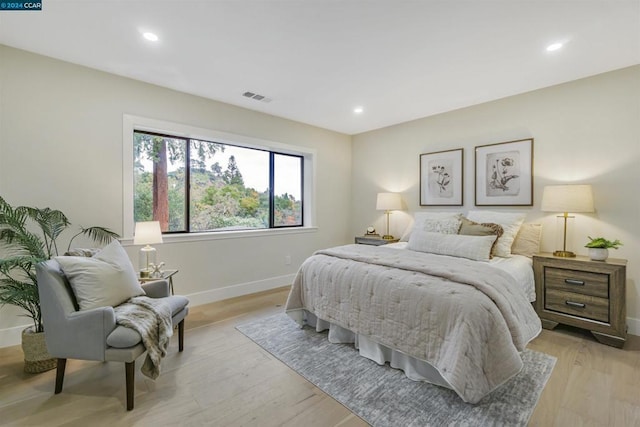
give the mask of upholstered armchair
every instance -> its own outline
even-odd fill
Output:
[[[110,306],[105,306],[81,310],[68,279],[56,260],[50,260],[36,265],[37,279],[47,347],[51,355],[58,359],[55,388],[55,395],[62,391],[66,362],[67,358],[87,360],[125,362],[125,370],[127,411],[134,408],[135,360],[146,351],[140,334],[134,330],[117,324],[114,308]],[[182,296],[170,296],[168,281],[160,280],[141,285],[148,298],[163,298],[171,308],[172,324],[178,327],[179,352],[184,349],[184,320],[188,312],[188,299]]]

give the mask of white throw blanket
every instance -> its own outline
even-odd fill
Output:
[[[365,245],[349,245],[320,251],[305,261],[294,282],[286,307],[287,313],[300,323],[303,309],[314,313],[317,317],[363,335],[374,341],[431,364],[464,401],[474,403],[519,372],[523,365],[519,352],[541,331],[540,321],[520,286],[511,285],[513,278],[508,274],[487,264],[464,259]]]
[[[143,374],[152,379],[156,379],[160,373],[161,358],[165,356],[168,345],[173,332],[171,310],[169,305],[161,299],[156,299],[143,296],[131,298],[126,302],[114,308],[117,324],[137,331],[142,338],[143,343],[147,350],[147,355],[141,369]]]

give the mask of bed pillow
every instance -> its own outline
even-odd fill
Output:
[[[408,245],[408,249],[423,252],[465,258],[478,261],[489,261],[491,249],[498,236],[495,235],[476,236],[453,234],[446,234],[430,232],[416,229],[412,233]]]
[[[503,228],[503,232],[502,236],[498,238],[494,252],[495,256],[504,257],[509,257],[511,254],[511,247],[516,236],[525,218],[526,214],[522,213],[497,212],[491,211],[469,211],[467,218],[472,221],[480,223],[494,223],[498,224]]]
[[[76,256],[59,256],[54,258],[60,265],[62,270],[68,279],[79,306],[80,310],[87,310],[98,307],[109,306],[116,306],[133,297],[146,294],[138,282],[136,273],[125,250],[118,241],[113,241],[92,257]]]
[[[523,223],[513,242],[511,250],[512,254],[522,255],[530,257],[539,252],[542,229],[542,224]]]
[[[470,220],[462,216],[461,221],[461,225],[458,234],[462,235],[481,236],[494,235],[498,237],[495,240],[491,249],[490,258],[492,258],[495,254],[495,250],[497,239],[503,235],[504,231],[502,227],[498,224],[492,223],[478,223]]]
[[[451,221],[457,221],[457,226],[459,229],[461,213],[449,212],[416,212],[414,215],[414,220],[407,228],[401,237],[400,241],[408,242],[410,238],[411,233],[414,228],[418,227],[426,231],[443,232],[447,229],[447,234],[457,234],[457,229],[451,232],[456,225]]]

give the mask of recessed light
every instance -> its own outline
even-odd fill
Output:
[[[357,114],[361,114],[364,110],[363,111],[363,107],[357,106],[359,107],[355,107],[353,111]]]
[[[158,36],[154,33],[150,32],[144,32],[143,35],[143,37],[147,40],[155,42],[159,40]]]
[[[560,49],[563,47],[563,43],[559,42],[551,44],[548,46],[547,46],[546,50],[549,52],[555,51]]]

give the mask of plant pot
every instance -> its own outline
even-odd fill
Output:
[[[57,359],[52,357],[49,353],[46,346],[44,332],[33,332],[33,328],[28,328],[22,331],[22,347],[25,362],[24,371],[28,373],[41,373],[57,367]]]
[[[604,261],[608,258],[609,252],[608,254],[608,249],[604,248],[589,248],[589,256],[591,260],[598,261]]]

